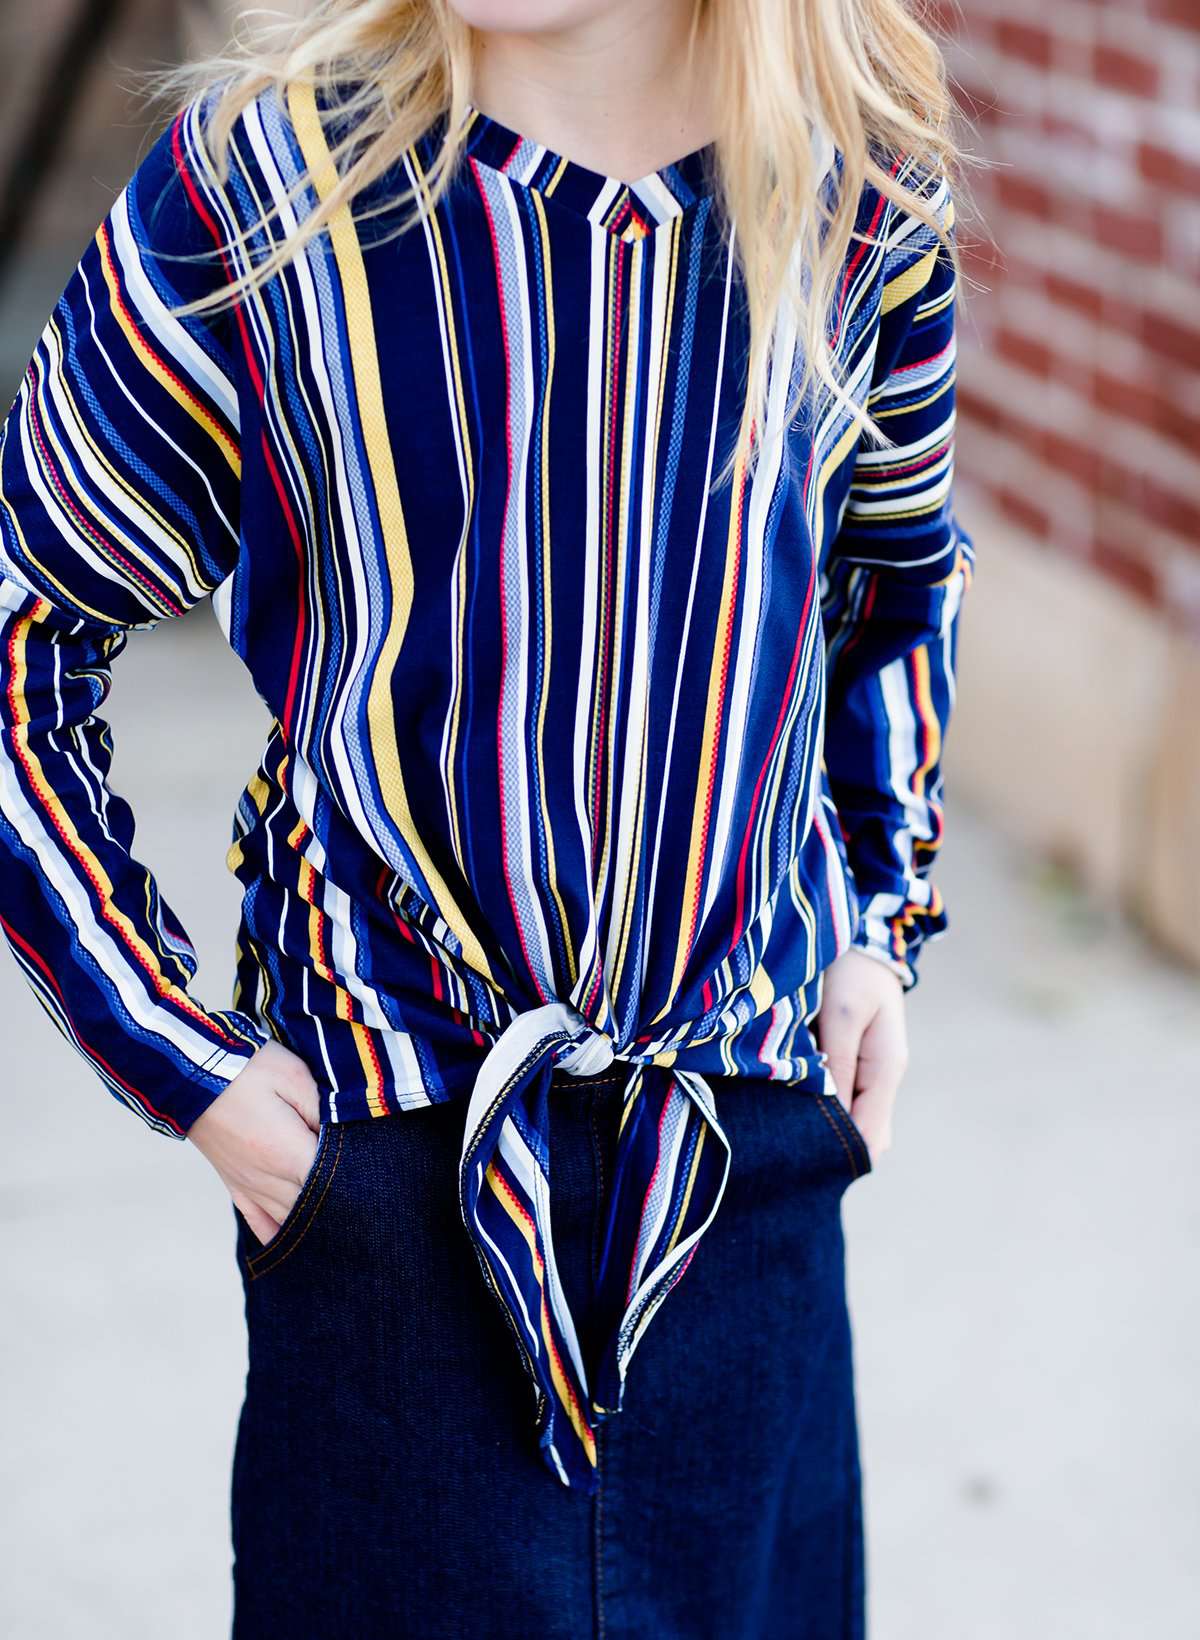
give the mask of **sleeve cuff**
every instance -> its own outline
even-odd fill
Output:
[[[897,957],[892,948],[893,942],[885,927],[881,930],[871,927],[871,919],[864,919],[852,943],[852,948],[863,952],[891,969],[901,981],[905,993],[917,984],[916,970],[910,961]]]
[[[218,1048],[210,1058],[190,1072],[181,1083],[176,1096],[171,1102],[170,1117],[179,1130],[174,1136],[186,1139],[188,1129],[228,1086],[231,1081],[245,1068],[259,1048],[271,1038],[241,1014],[231,1015],[227,1013],[218,1017],[225,1019],[235,1017],[243,1028],[251,1028],[254,1039],[236,1047]]]

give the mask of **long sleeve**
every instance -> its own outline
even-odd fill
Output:
[[[5,937],[36,996],[64,1036],[89,1061],[111,1093],[158,1131],[179,1138],[266,1038],[252,1019],[235,1010],[208,1010],[188,989],[198,964],[190,939],[147,868],[133,856],[134,815],[108,782],[113,749],[109,725],[98,714],[128,634],[190,609],[230,575],[238,558],[240,469],[238,400],[229,349],[230,314],[174,317],[168,309],[227,278],[216,247],[222,201],[197,144],[200,99],[181,110],[154,144],[100,225],[52,310],[0,431],[0,911]]]
[[[948,920],[944,900],[931,874],[943,833],[943,749],[953,704],[960,611],[974,573],[974,544],[955,516],[953,497],[956,375],[955,282],[953,263],[934,233],[911,214],[894,208],[882,273],[881,321],[867,406],[895,443],[885,450],[863,437],[855,456],[852,479],[822,581],[827,663],[825,762],[860,909],[853,943],[893,967],[907,991],[917,983],[917,955],[923,943],[945,932]],[[922,193],[953,234],[954,208],[948,182],[940,175],[924,179]]]

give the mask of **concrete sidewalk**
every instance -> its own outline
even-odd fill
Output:
[[[865,1465],[872,1640],[1191,1640],[1200,1630],[1200,1422],[1196,1402],[1200,1323],[1195,1257],[1200,1236],[1200,987],[1005,845],[949,791],[948,837],[938,871],[954,929],[926,951],[910,1008],[912,1054],[891,1154],[848,1192],[845,1204]],[[0,1632],[9,1640],[209,1640],[227,1634],[229,1613],[228,1472],[246,1356],[232,1212],[221,1184],[191,1147],[155,1136],[115,1103],[42,1015],[10,955],[0,950],[0,1003],[6,1028],[7,1162],[0,1187],[3,1310]],[[227,1004],[239,889],[223,862],[234,804],[263,747],[267,714],[204,609],[160,632],[132,636],[107,709],[118,751],[114,784],[138,814],[138,846],[201,952],[197,994],[211,1006]]]

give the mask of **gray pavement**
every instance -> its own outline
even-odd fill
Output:
[[[1199,1312],[1195,1257],[1200,1237],[1200,981],[1173,968],[1128,929],[999,839],[951,788],[941,880],[954,930],[924,953],[922,981],[910,1000],[912,1055],[890,1155],[847,1193],[845,1208],[864,1453],[872,1640],[1188,1640],[1200,1633]],[[23,1640],[220,1640],[229,1618],[228,1472],[246,1357],[232,1213],[220,1182],[192,1148],[154,1135],[114,1103],[37,1008],[11,956],[0,948],[0,1013],[6,1029],[6,1165],[0,1173],[0,1451],[0,1636]],[[223,864],[234,803],[262,748],[267,713],[204,610],[157,632],[132,636],[107,709],[118,747],[114,783],[138,814],[138,846],[201,952],[197,994],[211,1006],[227,1003],[239,888]]]

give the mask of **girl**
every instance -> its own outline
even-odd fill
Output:
[[[89,244],[38,341],[0,444],[1,902],[6,937],[41,1003],[115,1096],[163,1135],[189,1138],[229,1186],[249,1333],[249,1370],[233,1465],[234,1637],[862,1636],[865,1611],[860,1479],[840,1197],[888,1148],[918,950],[947,923],[930,871],[942,833],[941,751],[953,694],[957,618],[975,555],[952,510],[956,269],[948,94],[937,48],[897,0],[330,0],[169,78],[177,110]],[[97,714],[125,639],[207,596],[272,717],[266,748],[237,805],[227,863],[245,888],[232,1008],[201,1004],[189,936],[133,850],[134,816],[108,783],[112,740]]]

